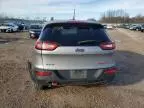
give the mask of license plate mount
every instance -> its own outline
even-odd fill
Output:
[[[83,79],[87,78],[87,70],[70,70],[70,78],[73,79]]]

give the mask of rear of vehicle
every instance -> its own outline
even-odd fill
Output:
[[[37,40],[33,57],[33,61],[31,70],[31,74],[32,78],[38,86],[44,85],[63,84],[86,84],[103,82],[107,82],[111,81],[114,77],[116,72],[115,62],[112,58],[113,52],[114,47],[115,49],[115,44],[110,40],[107,34],[102,25],[94,23],[82,22],[69,21],[67,22],[60,22],[47,24],[43,29],[40,38]]]
[[[42,26],[38,24],[36,25],[31,25],[29,31],[29,37],[32,38],[39,38],[39,36],[41,32]]]
[[[131,30],[135,30],[136,28],[135,24],[134,26],[133,24],[132,27],[131,25],[129,29]]]

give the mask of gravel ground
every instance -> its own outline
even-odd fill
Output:
[[[128,31],[129,30],[120,29],[118,30],[114,30],[108,31],[112,39],[116,41],[117,47],[114,57],[115,58],[119,68],[119,72],[118,72],[116,77],[113,82],[109,85],[105,86],[95,86],[97,85],[89,86],[66,86],[44,91],[35,91],[32,85],[32,81],[30,79],[29,74],[27,70],[26,65],[27,60],[31,59],[31,55],[33,46],[35,40],[27,39],[28,33],[25,32],[21,33],[0,33],[0,108],[144,108],[144,49],[144,33]]]

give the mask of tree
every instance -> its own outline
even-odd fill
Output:
[[[127,22],[129,18],[129,14],[124,11],[125,10],[119,9],[117,10],[109,10],[105,12],[104,11],[101,15],[101,19],[100,20],[101,22],[112,23],[123,23]]]
[[[86,19],[89,21],[95,21],[96,23],[96,19],[92,18]]]

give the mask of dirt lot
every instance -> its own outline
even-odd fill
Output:
[[[108,31],[112,38],[112,39],[116,41],[117,47],[116,52],[114,56],[116,60],[118,65],[119,71],[114,81],[110,85],[104,86],[67,86],[38,92],[34,90],[26,66],[27,59],[31,59],[31,55],[34,42],[34,40],[27,39],[28,33],[0,33],[0,108],[144,108],[144,33],[130,31],[128,30],[118,29],[120,30],[114,30]]]

